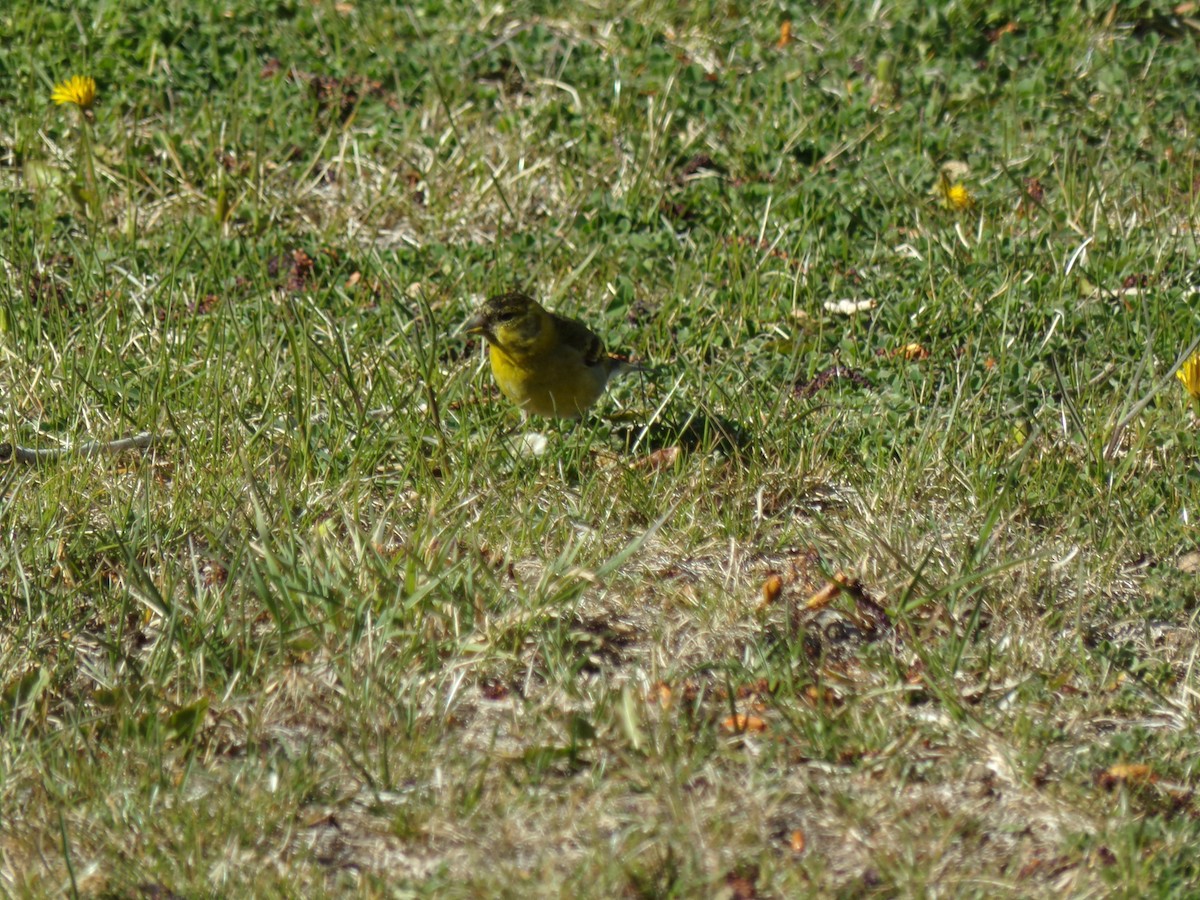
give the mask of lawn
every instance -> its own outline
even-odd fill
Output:
[[[0,443],[0,577],[0,895],[379,897],[1195,896],[1200,893],[1200,534],[1199,409],[1175,373],[1199,339],[1200,10],[1195,3],[774,2],[489,3],[200,0],[10,0],[0,17]],[[478,343],[457,330],[484,297],[520,287],[643,362],[578,423],[523,420],[495,388]],[[51,102],[53,88],[76,74],[96,79],[95,105]]]

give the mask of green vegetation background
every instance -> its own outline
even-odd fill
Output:
[[[496,4],[277,2],[17,3],[0,10],[0,424],[3,440],[34,447],[153,431],[154,451],[0,468],[0,891],[17,896],[255,894],[692,896],[1186,894],[1198,891],[1196,777],[1196,419],[1172,372],[1196,334],[1197,20],[1191,3],[688,3]],[[591,422],[547,430],[544,456],[522,454],[518,423],[455,328],[482,295],[520,284],[655,366],[654,377],[622,383]],[[49,101],[52,86],[76,73],[99,82],[92,122]],[[946,162],[964,163],[971,208],[950,210],[937,189]],[[814,611],[804,601],[838,571],[859,579],[861,590]],[[93,137],[97,190],[79,181],[81,127]]]

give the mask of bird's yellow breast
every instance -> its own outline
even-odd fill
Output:
[[[580,417],[602,394],[610,375],[626,369],[623,362],[605,353],[601,339],[580,322],[548,311],[526,294],[515,291],[489,298],[465,325],[466,333],[483,335],[489,347],[489,359],[494,378],[503,394],[525,413],[546,417]]]
[[[535,352],[507,348],[501,343],[489,344],[489,357],[494,377],[502,393],[525,412],[545,417],[578,417],[600,397],[604,390],[609,372],[608,366],[600,364],[587,364],[578,349],[561,342],[538,348]]]

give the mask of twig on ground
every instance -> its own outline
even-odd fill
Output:
[[[12,460],[27,464],[35,464],[52,461],[70,455],[89,457],[107,453],[114,454],[132,449],[147,449],[157,442],[158,436],[150,432],[143,432],[129,437],[106,442],[98,441],[87,441],[77,444],[54,448],[33,449],[9,443],[0,443],[0,464]]]

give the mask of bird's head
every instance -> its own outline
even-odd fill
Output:
[[[514,291],[494,296],[485,301],[462,327],[463,333],[482,335],[489,343],[504,345],[516,342],[533,340],[540,335],[547,315],[542,307],[531,297],[526,294]]]

